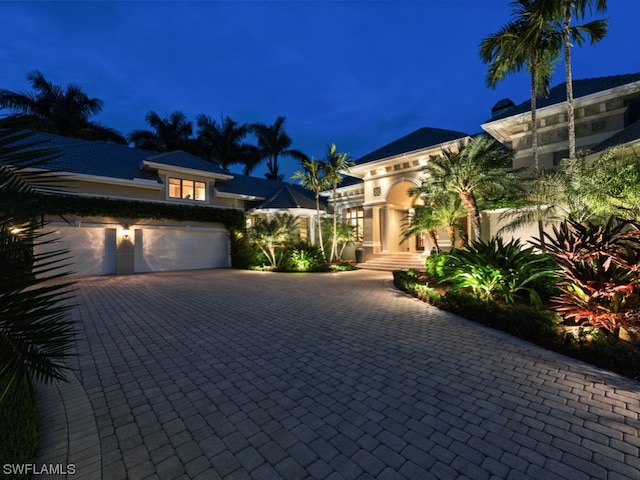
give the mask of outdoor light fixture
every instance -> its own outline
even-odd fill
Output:
[[[130,229],[129,225],[125,225],[124,227],[123,234],[123,238],[126,240],[128,240],[130,235]]]

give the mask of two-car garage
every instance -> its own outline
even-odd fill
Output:
[[[72,264],[71,268],[75,275],[104,275],[215,268],[230,268],[230,256],[228,232],[223,226],[156,225],[134,225],[87,223],[76,221],[72,226],[61,222],[48,225],[47,230],[53,230],[51,237],[57,238],[56,243],[45,246],[47,250],[64,248],[69,251]]]

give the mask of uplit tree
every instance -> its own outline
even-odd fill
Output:
[[[326,257],[324,249],[324,244],[322,234],[322,226],[320,210],[320,203],[319,198],[321,192],[331,187],[331,179],[325,175],[322,162],[313,157],[309,160],[304,160],[301,162],[302,170],[297,171],[292,175],[291,179],[298,182],[305,188],[313,192],[315,196],[316,212],[316,221],[318,241],[323,255]]]
[[[466,143],[461,141],[456,150],[444,150],[442,157],[431,157],[423,170],[426,175],[425,179],[420,187],[411,190],[411,194],[427,195],[445,192],[452,192],[458,194],[463,207],[470,218],[475,239],[479,239],[481,234],[480,213],[478,205],[478,196],[517,188],[518,179],[514,170],[510,168],[513,152],[505,148],[492,138],[485,135],[477,135]]]
[[[564,47],[568,124],[569,157],[573,159],[576,155],[576,145],[575,122],[573,86],[572,81],[571,48],[574,44],[580,46],[589,38],[592,45],[603,39],[608,31],[608,20],[595,20],[580,26],[572,26],[573,19],[584,19],[588,10],[590,12],[602,13],[606,11],[607,5],[606,0],[535,0],[538,20],[541,24],[550,23],[556,25],[561,33]]]
[[[262,252],[269,261],[271,268],[277,268],[281,261],[286,244],[294,238],[294,233],[298,227],[298,218],[288,213],[282,213],[266,218],[257,218],[254,223],[247,231],[250,239]]]
[[[553,70],[553,64],[559,53],[561,45],[560,39],[555,35],[550,24],[536,21],[535,0],[517,0],[510,3],[513,8],[512,20],[498,31],[483,40],[480,46],[480,56],[483,62],[489,64],[486,80],[488,85],[493,88],[509,74],[525,69],[530,73],[531,125],[532,150],[535,169],[539,170],[537,127],[537,95],[547,96],[549,92],[550,81]]]
[[[355,164],[351,159],[348,153],[344,153],[338,152],[335,143],[327,147],[327,151],[323,163],[323,169],[327,178],[331,185],[333,190],[334,223],[331,253],[328,260],[331,261],[337,257],[337,239],[336,235],[337,231],[337,187],[342,181],[344,174],[348,173]]]

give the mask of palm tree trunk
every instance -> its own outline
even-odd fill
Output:
[[[463,208],[466,210],[468,215],[470,216],[472,225],[474,240],[480,240],[481,232],[481,228],[480,217],[478,208],[476,200],[474,196],[473,191],[461,191],[459,194]]]
[[[316,203],[317,219],[317,228],[319,243],[323,257],[326,258],[326,255],[324,250],[322,234],[321,225],[320,213],[319,198],[319,193],[320,192],[316,191],[315,198]]]
[[[570,28],[572,16],[572,4],[571,0],[564,0],[564,21],[563,36],[565,63],[567,106],[568,126],[569,158],[575,158],[576,152],[576,144],[575,123],[573,99],[572,76],[571,59]]]
[[[428,230],[428,235],[432,243],[434,251],[439,254],[440,250],[436,236],[436,232],[433,230]]]
[[[539,169],[538,141],[537,136],[537,92],[536,69],[535,61],[534,63],[533,59],[530,63],[531,75],[531,109],[532,131],[532,150],[535,170],[538,171]]]
[[[452,251],[455,247],[455,226],[453,225],[447,225],[446,227],[450,242]]]
[[[331,256],[330,261],[334,260],[334,254],[337,259],[337,203],[336,199],[337,193],[337,182],[334,182],[333,189],[333,206],[334,212],[333,236],[332,243]]]

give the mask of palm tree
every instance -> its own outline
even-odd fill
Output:
[[[506,149],[492,138],[486,135],[477,135],[466,144],[461,142],[458,146],[458,150],[444,150],[442,157],[432,157],[423,169],[426,177],[421,186],[412,190],[411,194],[427,195],[442,192],[453,192],[459,195],[463,207],[470,218],[475,239],[480,239],[481,227],[477,196],[493,192],[504,191],[515,187],[517,180],[514,170],[507,167],[511,162],[513,152]]]
[[[279,266],[286,243],[292,240],[293,234],[297,229],[298,221],[297,217],[287,213],[281,213],[268,218],[258,218],[254,223],[247,231],[248,235],[252,242],[258,246],[270,263],[271,268],[276,268]],[[280,248],[280,254],[276,251]]]
[[[291,180],[295,181],[299,181],[300,185],[309,190],[314,192],[315,198],[317,217],[316,215],[317,233],[322,254],[326,257],[324,246],[320,216],[320,204],[319,200],[320,192],[325,190],[331,186],[331,179],[325,175],[323,164],[318,160],[313,157],[309,160],[303,160],[301,163],[303,170],[297,171],[292,175]]]
[[[259,150],[253,145],[243,142],[244,138],[248,135],[250,128],[248,124],[241,124],[227,116],[221,120],[220,126],[215,120],[204,114],[197,116],[198,135],[197,140],[200,156],[206,160],[215,164],[226,170],[233,164],[240,163],[245,165],[243,174],[248,175],[259,164]]]
[[[28,138],[32,134],[3,130],[0,134],[0,265],[0,374],[1,383],[5,387],[0,392],[0,402],[16,384],[29,380],[44,381],[65,380],[65,360],[72,355],[74,327],[68,316],[73,296],[72,283],[61,279],[68,275],[67,252],[49,245],[56,240],[41,231],[44,201],[35,188],[55,189],[56,177],[46,171],[56,156],[54,151],[42,149]]]
[[[402,237],[405,241],[420,234],[427,233],[431,241],[433,251],[440,252],[437,236],[437,230],[442,224],[439,219],[433,216],[431,207],[427,205],[418,205],[414,207],[414,212],[406,216],[402,228]]]
[[[355,229],[356,227],[347,223],[343,220],[338,220],[334,227],[333,218],[325,218],[321,220],[324,225],[324,232],[329,232],[332,239],[335,231],[336,240],[339,247],[339,251],[336,256],[338,259],[342,259],[342,255],[348,243],[353,240]]]
[[[93,116],[101,112],[105,102],[96,98],[90,98],[78,85],[70,84],[65,89],[46,80],[43,74],[37,70],[27,74],[27,78],[35,92],[15,92],[4,89],[0,90],[0,108],[12,110],[14,113],[0,120],[0,128],[7,128],[26,129],[52,133],[68,137],[89,140],[101,140],[126,145],[126,139],[116,131],[110,128],[89,120]]]
[[[334,222],[332,245],[329,261],[332,261],[337,255],[337,239],[336,235],[337,229],[337,186],[342,181],[344,173],[348,173],[355,164],[351,159],[348,153],[339,153],[335,144],[326,147],[328,150],[323,162],[323,169],[333,189],[333,196]]]
[[[250,126],[251,130],[256,136],[260,153],[262,159],[267,159],[267,165],[268,171],[265,175],[266,178],[274,180],[282,180],[283,176],[279,172],[278,157],[285,156],[291,157],[299,161],[307,160],[308,158],[304,153],[298,150],[290,148],[293,142],[289,136],[284,130],[285,116],[280,116],[275,120],[274,124],[269,126],[261,123],[255,123]]]
[[[181,111],[174,111],[168,118],[163,118],[153,111],[149,111],[145,117],[145,121],[155,131],[145,130],[135,130],[129,133],[127,137],[130,142],[135,144],[136,148],[151,150],[159,152],[168,152],[178,150],[193,152],[193,141],[191,137],[193,130],[192,124]]]
[[[553,64],[559,53],[560,43],[549,24],[535,21],[535,0],[517,0],[510,3],[513,8],[512,17],[514,18],[497,32],[484,39],[480,46],[480,56],[484,63],[490,64],[487,74],[487,83],[492,89],[508,74],[520,71],[524,68],[530,72],[531,79],[530,92],[531,100],[532,150],[535,169],[539,169],[537,129],[537,116],[536,99],[538,95],[548,96],[551,76],[553,72]]]
[[[604,38],[608,30],[608,20],[595,20],[584,25],[572,27],[573,17],[580,19],[584,18],[588,10],[592,12],[602,13],[606,11],[607,5],[606,0],[537,0],[538,22],[543,23],[558,24],[564,46],[567,103],[569,150],[569,158],[576,158],[576,142],[574,106],[571,59],[571,49],[572,43],[581,46],[584,42],[588,36],[592,45]]]

